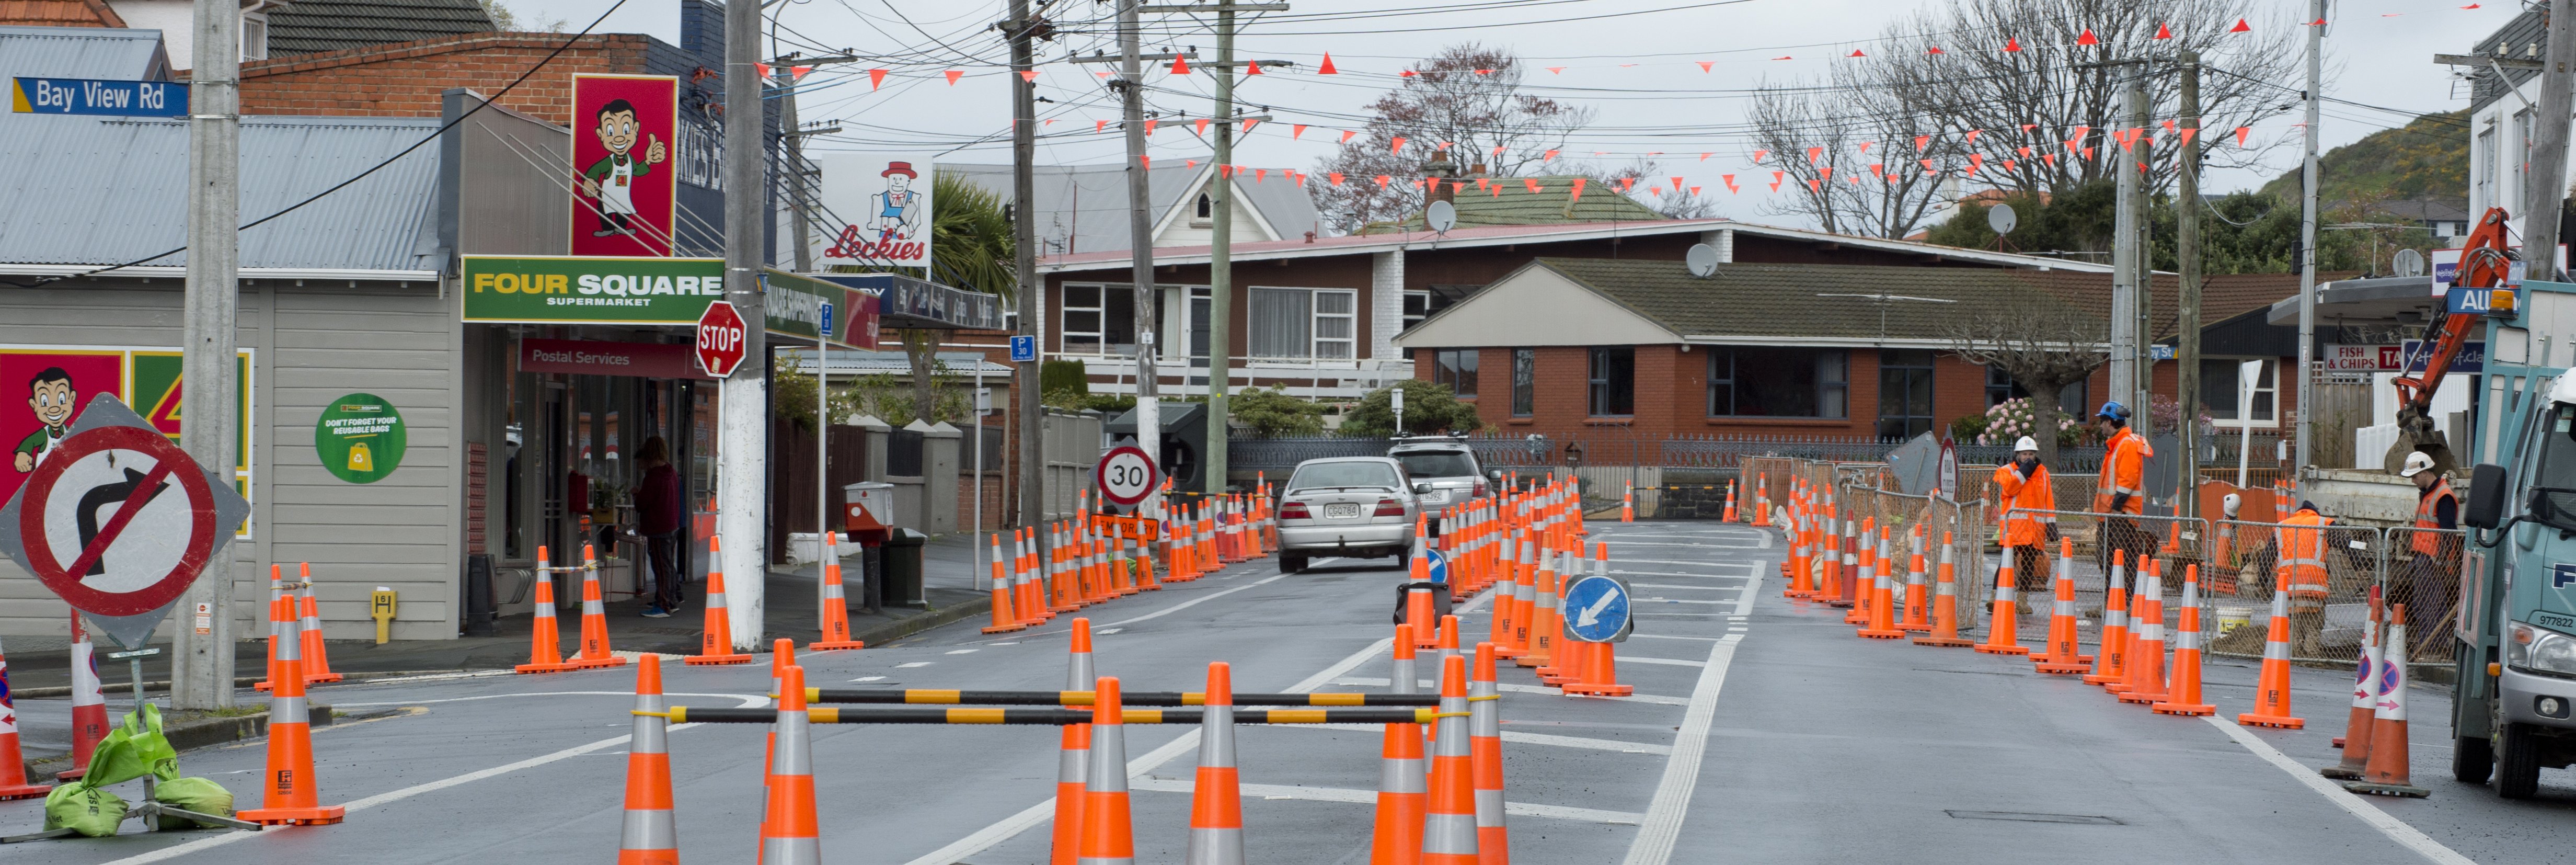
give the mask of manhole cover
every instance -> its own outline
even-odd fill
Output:
[[[1981,811],[1967,810],[1945,810],[1946,814],[1956,819],[1971,819],[2055,823],[2108,825],[2125,825],[2122,821],[2105,816],[2060,814],[2028,812]]]

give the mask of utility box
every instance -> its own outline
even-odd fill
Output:
[[[1161,446],[1158,469],[1170,480],[1176,492],[1216,492],[1223,488],[1223,479],[1205,479],[1205,458],[1209,433],[1207,407],[1202,402],[1159,402]],[[1137,410],[1131,409],[1107,423],[1103,429],[1112,441],[1138,437]]]
[[[845,485],[845,529],[861,537],[862,543],[873,545],[881,543],[887,530],[897,524],[894,485],[886,482],[871,481]]]

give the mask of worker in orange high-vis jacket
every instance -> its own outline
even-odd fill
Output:
[[[2319,641],[2330,584],[2329,558],[2332,548],[2328,538],[2334,520],[2321,514],[2312,502],[2301,501],[2295,511],[2281,519],[2281,527],[2275,530],[2274,565],[2287,570],[2293,656],[2314,658],[2322,655]]]
[[[2145,499],[2145,461],[2154,454],[2146,439],[2129,427],[2130,409],[2118,401],[2106,401],[2097,412],[2095,422],[2107,441],[2091,511],[2104,515],[2098,552],[2106,567],[2113,551],[2126,551],[2125,561],[2133,564],[2155,556],[2160,539],[2133,517],[2143,514]]]
[[[2004,518],[2002,545],[2013,553],[2010,562],[2015,571],[2020,598],[2050,588],[2052,576],[2047,550],[2059,539],[2056,515],[2044,512],[2056,510],[2051,476],[2039,458],[2037,442],[2026,435],[2015,443],[2013,460],[1996,469],[1997,504]]]
[[[2450,613],[2458,590],[2462,549],[2460,536],[2441,532],[2458,529],[2459,502],[2446,477],[2436,470],[2433,459],[2420,451],[2408,453],[2401,472],[2419,487],[2419,505],[2413,519],[2410,541],[2406,548],[2410,556],[2391,592],[2390,602],[2402,604],[2408,612],[2407,631],[2417,645],[2409,646],[2409,657],[2427,657],[2433,646],[2450,639],[2439,626]]]

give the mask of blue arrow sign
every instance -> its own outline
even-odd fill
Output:
[[[1588,575],[1577,580],[1567,587],[1562,600],[1562,615],[1569,634],[1575,639],[1587,642],[1611,642],[1628,628],[1631,611],[1627,588],[1617,580],[1601,575]]]
[[[1448,584],[1447,559],[1439,550],[1426,550],[1425,557],[1428,564],[1428,580],[1433,583]]]

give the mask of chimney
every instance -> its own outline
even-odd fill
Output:
[[[1455,190],[1450,183],[1439,181],[1443,179],[1453,179],[1457,177],[1457,166],[1444,152],[1425,165],[1425,177],[1434,179],[1432,188],[1426,191],[1426,208],[1430,201],[1449,201],[1454,205]]]
[[[1488,167],[1482,163],[1475,163],[1471,165],[1468,177],[1474,178],[1482,178],[1488,176]]]

